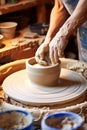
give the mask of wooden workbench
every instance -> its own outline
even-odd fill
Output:
[[[41,36],[35,33],[30,32],[29,29],[30,28],[26,28],[18,32],[19,33],[17,36],[16,35],[14,39],[7,40],[3,40],[2,45],[2,47],[0,49],[0,64],[5,64],[5,63],[17,60],[22,59],[28,58],[34,56],[35,53],[39,45],[44,39],[45,36]],[[28,36],[29,37],[25,37],[26,33]]]

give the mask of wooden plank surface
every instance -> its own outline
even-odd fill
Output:
[[[15,38],[7,40],[3,40],[2,45],[2,47],[0,49],[0,63],[1,65],[8,62],[21,59],[28,58],[34,56],[35,53],[39,45],[43,41],[45,36],[41,36],[35,33],[30,32],[29,28],[24,28],[24,29],[19,31],[19,35],[16,37],[15,35]],[[29,34],[29,37],[25,37],[27,33],[28,36]]]

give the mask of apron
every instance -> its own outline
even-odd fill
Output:
[[[87,62],[87,22],[84,23],[84,24],[80,26],[77,30],[77,40],[78,44],[79,58],[82,62],[83,61]],[[65,7],[69,13],[71,15],[76,7],[76,5],[77,5],[79,0],[62,0],[63,3]]]

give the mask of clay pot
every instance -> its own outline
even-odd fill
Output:
[[[6,110],[1,112],[0,113],[0,130],[2,129],[6,129],[11,130],[11,129],[20,130],[32,130],[34,126],[33,127],[33,122],[34,120],[32,115],[30,115],[32,114],[24,110]]]
[[[29,80],[33,83],[40,85],[47,86],[52,86],[57,84],[61,69],[61,66],[60,61],[58,64],[47,66],[39,65],[36,61],[34,57],[29,59],[26,61],[26,70],[28,74]]]
[[[3,35],[5,39],[11,39],[15,37],[15,34],[16,28],[18,24],[15,22],[4,22],[0,23],[0,31],[2,35]]]

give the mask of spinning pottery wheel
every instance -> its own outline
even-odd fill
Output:
[[[68,106],[83,102],[85,99],[85,95],[87,87],[87,83],[85,78],[80,74],[76,72],[66,69],[62,68],[61,71],[60,77],[59,77],[57,85],[53,86],[47,86],[37,85],[31,82],[28,78],[28,77],[27,73],[25,69],[15,72],[7,77],[3,82],[2,86],[3,86],[4,93],[14,100],[18,101],[19,102],[27,105],[40,106],[50,106],[57,105],[57,108],[67,107]]]
[[[0,110],[16,109],[27,110],[31,112],[34,116],[35,121],[39,121],[44,115],[45,114],[54,112],[65,111],[72,111],[77,113],[81,113],[85,115],[87,114],[87,93],[86,89],[87,69],[87,63],[76,60],[74,60],[66,58],[61,58],[61,66],[62,68],[60,81],[65,83],[65,85],[66,87],[68,82],[68,88],[72,86],[71,84],[73,83],[73,88],[75,89],[71,90],[69,88],[70,92],[70,95],[68,96],[67,97],[68,93],[65,95],[64,96],[68,98],[65,101],[63,97],[63,99],[62,102],[58,101],[58,97],[57,95],[56,98],[57,100],[53,101],[51,96],[50,95],[52,95],[55,97],[54,95],[56,95],[55,91],[57,90],[57,93],[62,92],[65,90],[69,93],[68,89],[64,89],[64,83],[63,85],[58,82],[62,87],[61,88],[62,91],[61,92],[59,88],[59,92],[56,87],[50,89],[50,94],[49,96],[48,97],[49,101],[46,100],[48,98],[44,96],[48,94],[49,94],[49,88],[47,88],[44,86],[36,86],[29,81],[25,68],[25,63],[27,59],[24,59],[16,61],[0,66]],[[33,96],[31,100],[29,99],[28,102],[21,96],[20,97],[22,97],[22,101],[19,97],[19,94],[24,96],[25,98],[25,94],[22,92],[26,91],[26,99],[29,98],[30,90],[32,90],[31,93],[33,90]],[[42,96],[41,94],[43,91],[43,100],[45,99],[45,102],[42,103],[42,98],[41,101],[40,103],[40,98],[38,98],[38,96]],[[18,95],[18,100],[10,91],[10,95],[9,93],[10,89],[15,95]],[[41,88],[38,93],[40,94],[36,94],[36,89],[39,89],[39,87]],[[23,74],[22,77],[25,77],[21,79],[20,76],[21,72]],[[75,98],[73,95],[73,99],[71,96],[74,92]],[[5,85],[7,85],[8,89],[7,91],[7,89]],[[42,88],[44,87],[46,89],[46,91]],[[15,77],[17,75],[19,75],[19,77]],[[26,89],[21,89],[21,87],[24,88]],[[77,76],[77,80],[76,82],[76,78]],[[59,96],[63,96],[63,93],[62,95]],[[77,95],[77,96],[75,95],[76,93]],[[13,79],[14,76],[15,78]],[[9,83],[8,81],[9,78]],[[12,84],[14,84],[15,82],[15,85]],[[28,93],[27,91],[28,88]],[[69,96],[69,101],[68,99]],[[67,73],[67,77],[66,75]],[[68,81],[67,79],[68,77]],[[80,89],[80,93],[79,91]]]

